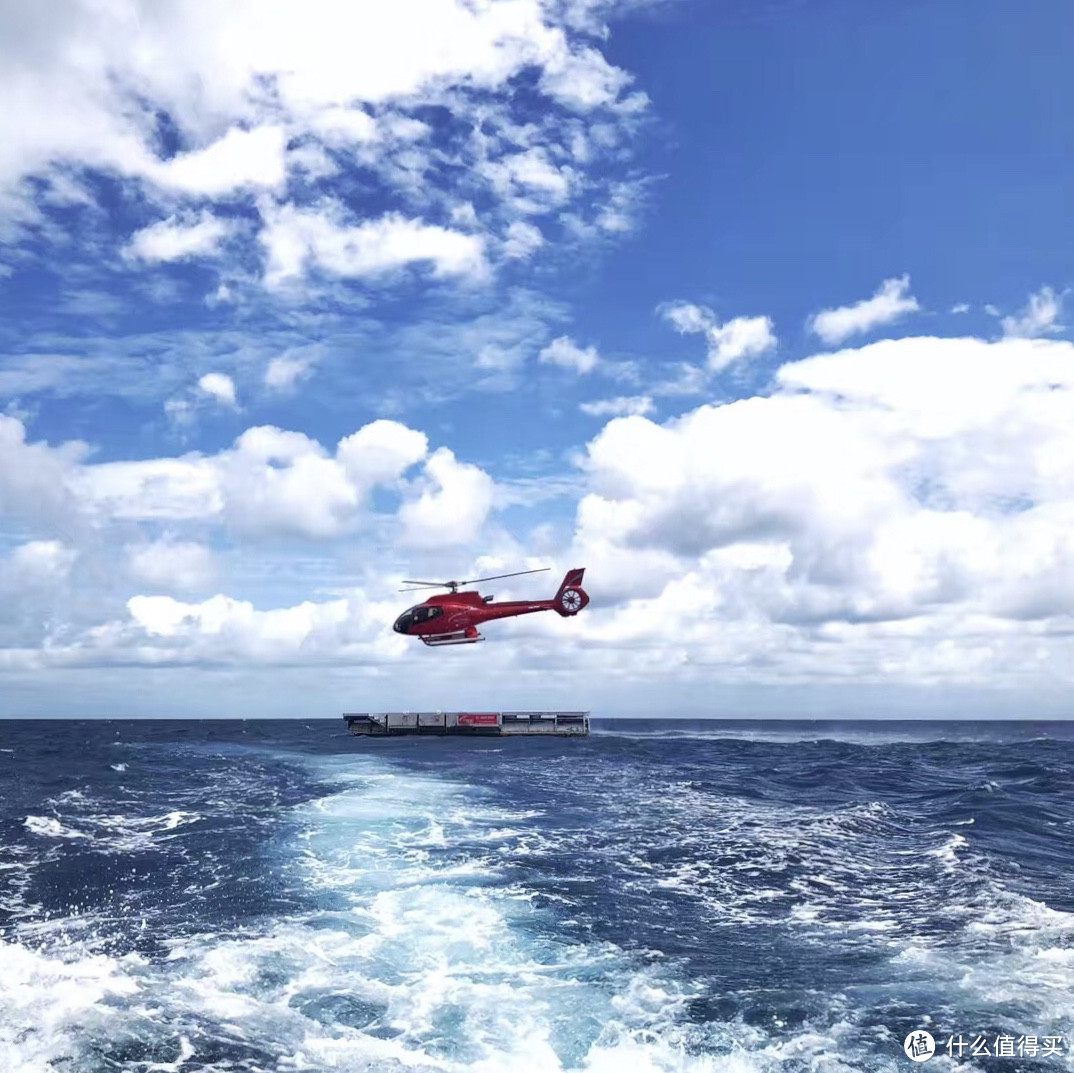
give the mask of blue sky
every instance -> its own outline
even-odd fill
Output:
[[[0,92],[16,104],[0,121],[0,595],[0,656],[11,714],[47,714],[71,704],[119,714],[333,714],[342,708],[571,703],[605,714],[1057,713],[1074,670],[1069,617],[1074,596],[1074,495],[1063,460],[1074,458],[1074,358],[1063,313],[1071,278],[1069,65],[1061,54],[1074,14],[1063,4],[913,3],[536,0],[408,0],[397,5],[295,4],[255,18],[246,0],[227,5],[65,2],[63,18],[0,1]],[[430,653],[390,633],[403,575],[462,576],[584,564],[594,603],[577,619],[496,624],[486,644]],[[496,593],[528,597],[541,582],[530,577]]]

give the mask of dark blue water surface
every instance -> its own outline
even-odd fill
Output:
[[[940,1044],[925,1070],[1070,1070],[1074,1065],[1074,727],[1067,724],[933,723],[776,723],[607,720],[587,739],[357,739],[337,721],[0,722],[0,1073],[241,1073],[322,1070],[507,1073],[799,1073],[911,1069],[902,1040],[913,1029],[928,1029]],[[1039,1038],[1037,1054],[995,1057],[998,1036]],[[945,1053],[952,1034],[967,1043],[960,1060]]]

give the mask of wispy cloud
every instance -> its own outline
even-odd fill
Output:
[[[216,573],[213,553],[209,547],[195,542],[179,540],[166,536],[160,539],[126,547],[129,567],[134,579],[159,591],[197,591],[203,589],[214,580]]]
[[[119,219],[125,206],[156,207],[162,217],[121,238],[129,261],[155,265],[218,256],[224,272],[262,261],[260,276],[270,287],[302,283],[308,270],[393,286],[403,265],[424,265],[436,276],[464,282],[536,256],[553,242],[605,239],[632,229],[644,178],[630,172],[628,145],[648,104],[645,94],[631,90],[631,75],[610,63],[566,6],[530,0],[487,6],[459,0],[416,0],[375,7],[316,0],[312,11],[284,3],[267,11],[251,0],[225,8],[167,9],[146,20],[134,0],[120,0],[101,11],[76,2],[62,19],[28,18],[12,26],[0,46],[0,97],[19,101],[20,123],[5,128],[0,151],[0,192],[13,206],[6,219],[40,236],[58,208],[74,204],[66,189],[93,208],[98,187],[69,176],[123,181],[110,192],[107,211]],[[378,216],[354,216],[333,196],[339,180],[354,182],[360,171],[364,195],[380,206]],[[41,60],[34,79],[21,81],[19,56],[30,51]],[[78,65],[61,60],[77,41],[82,58]],[[236,213],[249,222],[224,242]],[[462,227],[462,208],[482,206]],[[524,86],[515,77],[524,70],[538,76]],[[543,116],[534,118],[533,93],[541,98]],[[255,19],[257,34],[243,31]]]
[[[596,369],[601,360],[594,346],[580,347],[569,336],[560,336],[542,349],[539,355],[540,362],[555,365],[572,370],[580,375],[585,375]]]
[[[910,281],[909,276],[886,279],[872,297],[847,306],[824,310],[809,319],[809,330],[821,338],[826,344],[837,345],[854,335],[865,333],[883,325],[890,323],[909,313],[917,311],[920,307],[916,299],[909,294]]]
[[[316,362],[316,355],[309,353],[304,354],[281,355],[271,359],[264,373],[264,385],[271,390],[282,393],[293,390],[299,381],[309,376]]]
[[[1018,316],[1009,316],[1002,319],[1002,327],[1005,336],[1011,338],[1033,338],[1063,330],[1063,326],[1057,322],[1062,314],[1062,296],[1056,294],[1051,287],[1043,286],[1040,290],[1030,296],[1026,306]]]
[[[197,216],[183,219],[173,216],[144,228],[133,235],[125,251],[128,257],[148,262],[170,262],[198,257],[212,257],[218,253],[222,242],[233,229],[231,224],[215,217],[206,210]]]
[[[580,404],[580,410],[587,415],[595,417],[615,417],[633,415],[645,415],[651,413],[654,409],[653,399],[648,396],[617,397]]]

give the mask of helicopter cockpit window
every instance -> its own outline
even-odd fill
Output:
[[[441,615],[444,610],[440,607],[433,606],[431,607],[419,607],[414,609],[413,614],[413,623],[418,624],[429,621]]]

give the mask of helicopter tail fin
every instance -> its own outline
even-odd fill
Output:
[[[584,568],[568,570],[554,599],[554,608],[561,616],[568,617],[575,615],[589,603],[589,597],[581,586],[584,574]]]

